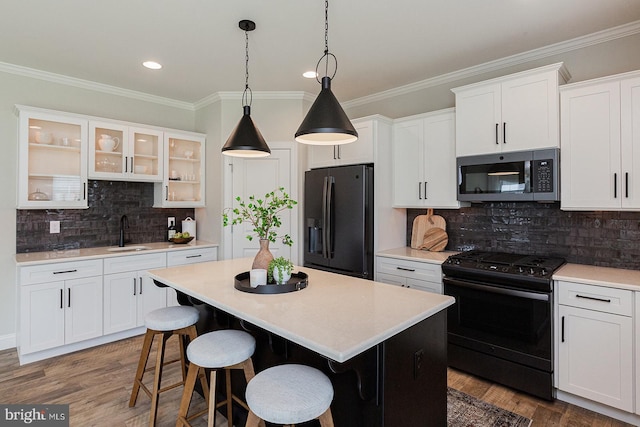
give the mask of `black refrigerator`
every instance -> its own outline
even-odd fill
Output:
[[[304,215],[305,224],[304,235],[304,266],[373,280],[373,166],[366,164],[315,169],[305,172]]]

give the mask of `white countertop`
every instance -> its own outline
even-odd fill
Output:
[[[584,283],[594,285],[607,286],[635,291],[640,291],[640,271],[578,264],[566,264],[553,273],[553,279],[556,280]]]
[[[436,252],[414,249],[407,247],[401,247],[380,251],[375,254],[378,256],[383,256],[393,258],[424,262],[441,264],[450,256],[457,253],[456,251],[446,251]]]
[[[130,247],[142,246],[150,248],[142,250],[109,251],[110,248],[119,248],[116,246],[76,249],[55,251],[24,253],[16,254],[15,259],[16,263],[20,266],[70,261],[84,259],[103,258],[108,257],[160,252],[165,252],[169,250],[183,250],[196,248],[215,247],[219,245],[200,240],[193,240],[186,244],[175,244],[171,242],[164,242],[142,243],[138,244],[130,243],[125,246],[125,248]]]
[[[251,268],[252,258],[244,258],[221,261],[202,263],[148,271],[151,277],[186,294],[338,362],[343,362],[452,305],[455,300],[450,296],[435,294],[307,268],[294,267],[294,272],[302,271],[308,274],[309,285],[303,290],[281,294],[258,294],[242,292],[234,288],[234,276]]]

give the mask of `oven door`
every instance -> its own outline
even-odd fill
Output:
[[[498,286],[487,283],[444,277],[444,294],[455,297],[457,303],[448,309],[448,343],[548,372],[552,372],[552,307],[551,294]]]

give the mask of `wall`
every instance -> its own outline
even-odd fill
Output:
[[[181,221],[187,217],[195,218],[194,209],[165,209],[153,208],[154,196],[154,183],[89,180],[88,189],[88,209],[16,210],[16,253],[72,249],[118,245],[119,241],[120,219],[123,214],[127,216],[129,228],[125,230],[125,238],[129,240],[128,244],[134,244],[165,241],[167,237],[167,218],[171,216],[176,218],[176,228],[181,232]],[[61,233],[52,235],[49,231],[49,221],[60,221]]]
[[[626,269],[640,269],[640,212],[595,211],[591,212],[569,211],[560,210],[559,203],[511,202],[495,203],[473,204],[469,207],[456,210],[437,210],[433,213],[445,217],[449,239],[446,250],[467,250],[476,249],[514,253],[561,256],[571,263],[585,264]],[[424,209],[407,209],[407,246],[410,245],[412,224],[415,217],[425,213]]]
[[[186,130],[194,130],[194,111],[175,102],[153,102],[145,99],[150,97],[130,97],[120,96],[114,93],[101,92],[8,73],[0,72],[0,147],[2,151],[0,158],[0,169],[3,173],[2,185],[0,185],[0,221],[3,225],[3,239],[0,245],[0,269],[3,273],[0,282],[0,349],[15,345],[16,291],[14,253],[16,253],[16,237],[17,139],[17,118],[14,105],[19,104],[89,115]],[[60,237],[67,236],[63,231]]]

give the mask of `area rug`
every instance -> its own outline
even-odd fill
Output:
[[[454,389],[448,387],[447,394],[447,411],[448,427],[530,427],[532,420],[482,401],[472,396]]]

